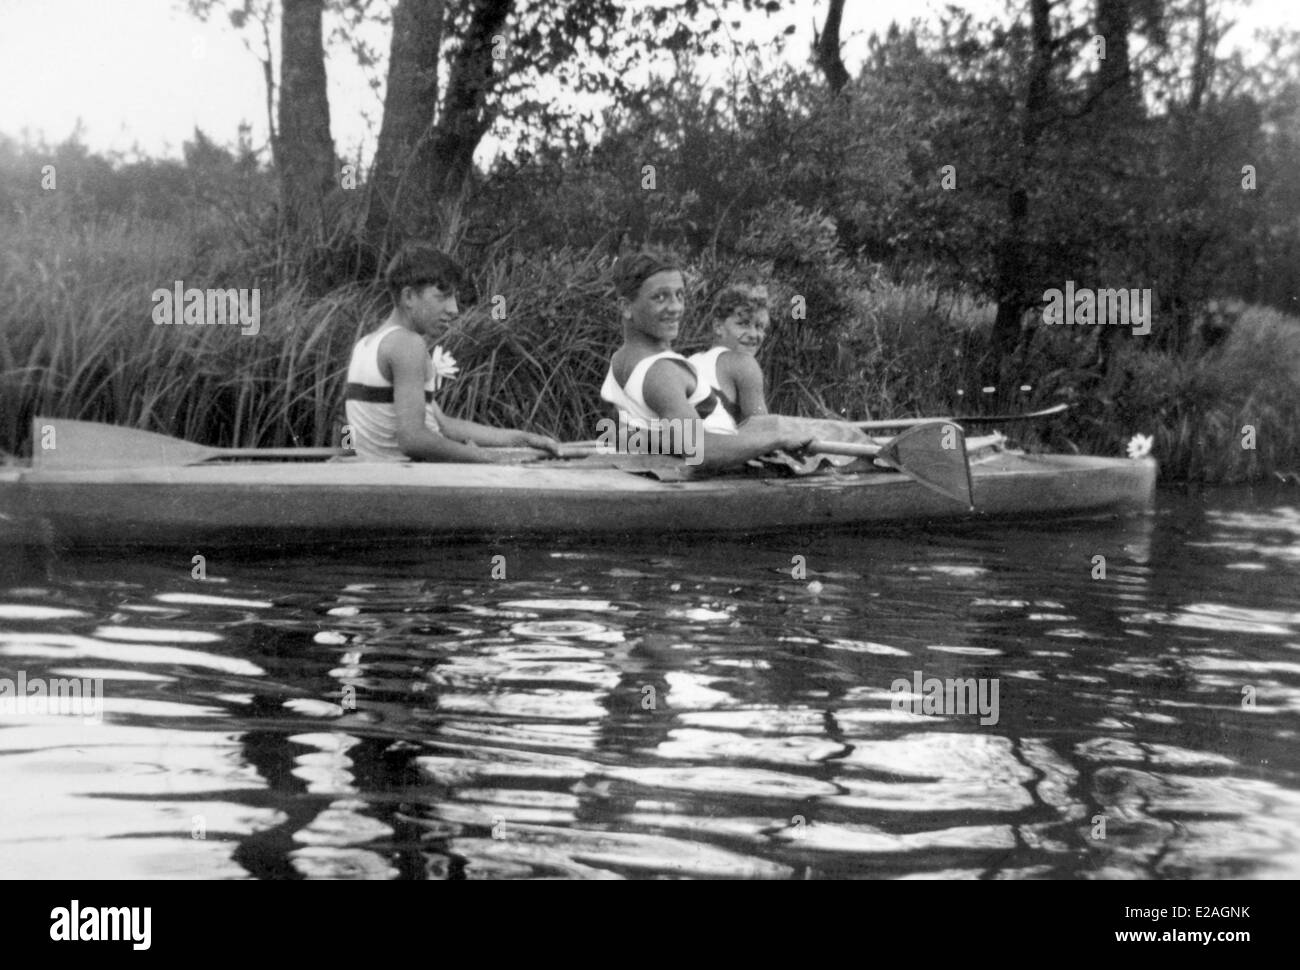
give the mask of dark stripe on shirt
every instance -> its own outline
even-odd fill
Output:
[[[729,396],[719,389],[714,389],[714,393],[723,408],[734,420],[737,424],[741,423],[742,417],[742,413],[739,404]]]
[[[392,404],[394,400],[393,390],[392,386],[382,387],[372,386],[349,382],[346,386],[345,400],[369,403],[383,403]],[[433,392],[426,389],[424,395],[426,403],[433,402]]]

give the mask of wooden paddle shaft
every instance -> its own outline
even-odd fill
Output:
[[[812,440],[805,450],[812,454],[825,454],[861,457],[873,457],[879,454],[881,446],[873,444],[819,440]]]
[[[955,417],[929,417],[895,420],[881,420],[850,422],[852,427],[862,430],[882,430],[900,428],[908,428],[937,422],[962,423],[1007,423],[1030,420],[1052,416],[1068,410],[1069,404],[1062,403],[1042,410],[1016,415],[965,416]]]
[[[865,431],[878,430],[903,429],[934,423],[958,423],[957,419],[949,417],[932,417],[926,418],[849,422],[850,427]]]

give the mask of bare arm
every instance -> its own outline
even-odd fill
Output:
[[[718,363],[720,382],[728,383],[735,388],[734,398],[741,411],[741,421],[753,416],[768,413],[765,400],[765,379],[761,368],[756,359],[749,354],[730,351],[721,354]]]
[[[750,459],[777,450],[797,450],[808,442],[806,437],[795,437],[772,428],[768,430],[746,430],[733,435],[720,435],[705,431],[702,436],[701,467],[707,469],[720,469],[741,464]],[[645,379],[644,394],[646,403],[661,418],[688,421],[699,420],[696,410],[689,402],[689,394],[693,390],[695,378],[684,368],[672,361],[659,361],[652,366]]]
[[[439,411],[439,421],[444,431],[448,436],[464,441],[471,441],[478,445],[488,447],[530,447],[553,451],[559,443],[546,436],[534,434],[516,429],[497,428],[463,419],[451,418]]]
[[[427,378],[428,358],[423,340],[414,333],[400,330],[385,337],[379,350],[381,368],[385,362],[392,376],[394,400],[397,422],[397,442],[402,451],[414,461],[490,462],[491,458],[478,450],[430,429],[426,423],[424,388]]]

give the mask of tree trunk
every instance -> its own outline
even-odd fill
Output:
[[[814,48],[815,62],[826,78],[833,94],[837,94],[845,87],[849,80],[849,74],[842,60],[840,34],[844,0],[831,0],[824,28],[820,35],[814,37]]]
[[[1206,93],[1210,89],[1215,61],[1214,54],[1218,39],[1210,16],[1207,0],[1198,0],[1196,7],[1197,27],[1194,62],[1192,72],[1192,83],[1187,107],[1193,114],[1199,111]]]
[[[449,205],[458,199],[472,167],[473,154],[496,117],[488,102],[493,80],[493,37],[502,34],[514,0],[474,0],[466,32],[451,62],[442,106],[439,112],[437,74],[444,20],[444,0],[401,0],[394,14],[394,29],[383,124],[371,184],[370,206],[367,219],[367,238],[382,254],[403,238],[434,235],[442,223]]]
[[[1131,0],[1096,0],[1095,28],[1097,33],[1105,39],[1105,58],[1101,60],[1094,82],[1100,94],[1102,108],[1132,104],[1136,92],[1133,88],[1130,70],[1128,38],[1132,28]]]
[[[422,235],[430,213],[415,205],[434,179],[429,152],[418,151],[423,143],[427,143],[436,120],[439,90],[438,75],[445,15],[445,0],[400,0],[394,11],[387,84],[382,121],[370,184],[365,238],[381,255],[389,249],[391,238]]]
[[[319,241],[324,233],[324,201],[335,179],[334,147],[331,137],[322,33],[323,0],[283,0],[281,42],[282,47],[278,136],[276,142],[283,222],[291,232]]]
[[[451,66],[446,97],[433,142],[433,150],[440,163],[438,191],[443,201],[457,197],[471,169],[474,151],[494,121],[495,114],[488,106],[488,94],[493,83],[493,38],[504,30],[505,21],[513,6],[513,0],[477,0],[466,36]]]
[[[1028,184],[1037,143],[1045,127],[1051,98],[1050,79],[1053,40],[1050,23],[1051,0],[1031,0],[1033,50],[1030,64],[1026,100],[1021,121],[1017,163],[1007,197],[1007,226],[999,244],[996,267],[998,304],[992,335],[993,360],[988,378],[1000,386],[1021,337],[1021,323],[1025,310],[1038,301],[1029,291],[1028,241],[1029,219]]]
[[[1105,54],[1092,81],[1096,115],[1092,125],[1099,133],[1096,143],[1101,151],[1108,151],[1105,139],[1115,139],[1118,145],[1140,125],[1140,106],[1138,92],[1131,76],[1129,53],[1129,35],[1133,28],[1132,0],[1096,0],[1094,27],[1097,34],[1105,39]],[[1108,370],[1120,337],[1118,327],[1098,326],[1096,338],[1097,361],[1103,374]]]

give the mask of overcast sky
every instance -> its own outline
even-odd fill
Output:
[[[197,125],[218,143],[233,144],[241,120],[251,123],[256,145],[266,142],[265,90],[260,65],[223,16],[206,25],[186,13],[180,0],[3,0],[4,18],[0,38],[0,134],[58,142],[68,136],[81,119],[84,140],[95,150],[140,151],[152,156],[176,156]],[[374,138],[367,131],[367,115],[377,124],[381,104],[350,54],[337,50],[328,61],[332,132],[339,152],[352,158],[360,144],[368,155]],[[844,21],[845,59],[852,72],[860,63],[867,33],[885,28],[895,17],[929,17],[942,6],[930,0],[848,0]],[[1237,42],[1246,42],[1255,26],[1300,25],[1300,0],[1258,0],[1238,14]],[[759,21],[758,37],[792,23],[798,31],[791,39],[789,57],[806,60],[814,23],[824,20],[825,2],[809,0],[802,12]],[[1002,8],[1001,0],[973,0],[963,5],[986,14]],[[387,52],[386,31],[376,35],[380,50]]]

